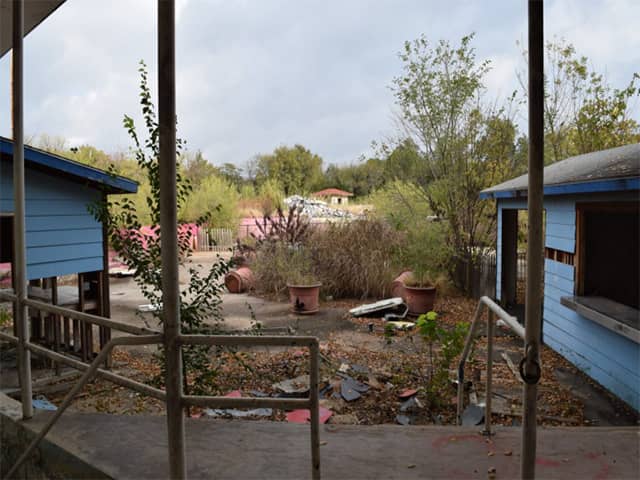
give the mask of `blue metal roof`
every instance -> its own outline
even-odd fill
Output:
[[[572,157],[550,165],[544,168],[544,195],[561,195],[585,193],[640,190],[640,144],[629,145]],[[528,188],[528,174],[516,178],[484,190],[480,194],[480,198],[484,199],[495,198],[509,198],[526,197]]]
[[[130,179],[120,176],[114,175],[108,172],[71,160],[67,158],[25,145],[25,163],[30,163],[38,166],[50,171],[63,174],[85,181],[106,187],[108,193],[136,193],[138,188],[138,183]],[[0,137],[0,153],[13,156],[13,141],[4,137]]]

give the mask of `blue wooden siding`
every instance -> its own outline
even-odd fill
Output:
[[[546,258],[544,275],[545,285],[543,320],[543,332],[544,342],[598,382],[639,411],[640,409],[640,345],[578,314],[560,303],[560,297],[575,295],[575,268]],[[618,193],[613,194],[561,197],[545,197],[546,226],[545,246],[575,254],[575,210],[577,202],[612,201],[638,201],[637,192]],[[509,208],[526,209],[526,200],[507,199],[498,201],[497,268],[496,291],[500,299],[501,267],[501,231],[502,210]]]
[[[102,232],[101,224],[87,211],[87,206],[100,199],[101,194],[98,190],[63,178],[27,168],[25,173],[26,195],[26,214],[27,278],[34,279],[99,270],[103,269]],[[11,164],[3,160],[0,164],[0,213],[12,213],[14,209]]]

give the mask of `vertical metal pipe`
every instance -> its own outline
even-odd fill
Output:
[[[544,147],[544,81],[543,72],[544,54],[543,31],[543,0],[528,0],[528,33],[529,83],[528,87],[529,103],[529,163],[528,186],[528,204],[529,228],[528,232],[526,301],[525,314],[525,353],[524,372],[525,376],[532,376],[533,381],[525,382],[523,395],[524,399],[521,456],[521,478],[532,480],[535,476],[535,468],[537,428],[536,414],[537,392],[537,380],[535,376],[539,369],[539,349],[541,329],[542,275],[543,268],[542,259],[543,244],[542,231]]]
[[[182,405],[183,381],[181,350],[178,340],[180,333],[180,300],[178,278],[177,210],[176,197],[176,96],[175,73],[175,0],[158,0],[158,34],[159,150],[160,214],[164,343],[166,365],[166,375],[165,380],[167,396],[166,400],[170,473],[170,479],[186,479],[185,440],[185,431]]]
[[[492,389],[492,378],[494,331],[494,314],[492,310],[488,308],[487,331],[487,361],[486,382],[486,386],[485,390],[486,394],[485,405],[485,428],[483,433],[486,435],[491,435]]]
[[[320,451],[319,428],[319,345],[317,339],[310,347],[310,395],[311,403],[310,407],[311,433],[312,472],[312,476],[313,480],[320,480]]]
[[[12,4],[13,18],[13,24],[12,41],[13,41],[11,82],[12,94],[13,152],[14,225],[14,255],[12,268],[14,272],[16,301],[15,310],[18,339],[18,362],[23,418],[31,418],[33,414],[30,353],[26,346],[29,339],[29,331],[26,305],[24,304],[27,294],[25,232],[25,169],[24,165],[23,68],[23,57],[24,0],[17,0]]]

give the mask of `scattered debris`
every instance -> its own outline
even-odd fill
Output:
[[[363,366],[356,364],[352,364],[351,366],[351,370],[357,373],[366,374],[370,373],[369,372],[369,369],[365,366]]]
[[[310,422],[311,416],[310,410],[306,409],[297,409],[299,410],[294,410],[286,414],[286,420],[291,423],[305,423]],[[319,422],[322,424],[326,423],[333,414],[331,410],[323,407],[319,407]]]
[[[464,411],[462,415],[462,426],[475,426],[481,424],[484,419],[484,409],[478,405],[470,404]]]
[[[402,309],[406,309],[406,305],[401,297],[392,297],[394,298],[385,299],[374,303],[361,305],[361,306],[350,309],[349,312],[353,317],[383,317],[387,314],[392,313]]]
[[[395,419],[398,424],[403,425],[409,425],[411,424],[411,420],[409,416],[400,414],[398,415],[397,415]]]
[[[400,393],[398,396],[400,399],[406,399],[411,397],[417,394],[417,390],[415,389],[407,389]]]
[[[295,378],[282,381],[275,384],[273,386],[274,389],[281,392],[286,395],[293,396],[302,396],[306,395],[309,391],[309,375],[302,375]]]
[[[158,304],[146,304],[140,305],[137,307],[137,311],[142,313],[157,312],[161,311],[162,309],[162,304],[160,303]]]
[[[258,408],[250,410],[228,409],[206,409],[205,414],[210,417],[217,418],[223,417],[224,418],[237,418],[260,417],[271,417],[274,411],[270,408]]]
[[[349,370],[350,366],[346,363],[342,363],[337,371],[343,373],[347,373]]]
[[[56,406],[50,402],[47,398],[41,395],[33,399],[32,402],[33,407],[37,409],[51,411],[55,411],[57,410],[57,406]]]
[[[351,377],[346,375],[342,375],[343,378],[341,382],[341,395],[344,400],[348,402],[355,400],[361,397],[361,393],[365,393],[369,390],[369,386],[363,383],[358,381]]]
[[[345,210],[336,209],[329,207],[324,201],[311,199],[297,195],[293,195],[284,199],[284,203],[288,208],[292,208],[296,207],[300,209],[301,213],[306,216],[313,218],[338,218],[351,219],[356,217],[355,215]]]
[[[412,329],[416,326],[413,322],[401,321],[389,321],[385,323],[387,324],[385,325],[391,325],[396,330],[407,330]]]
[[[417,397],[416,398],[415,396],[410,398],[401,404],[400,408],[400,412],[414,412],[423,408],[424,407]]]

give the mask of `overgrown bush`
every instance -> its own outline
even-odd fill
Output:
[[[210,225],[217,228],[236,228],[239,220],[238,202],[240,197],[236,187],[223,178],[215,175],[212,175],[205,178],[197,189],[195,189],[187,199],[180,213],[181,219],[188,222],[194,222],[201,218],[206,216]]]
[[[307,243],[310,250],[316,273],[323,286],[323,293],[338,298],[384,298],[390,294],[390,284],[398,271],[394,259],[403,239],[402,235],[383,220],[370,218],[341,223],[330,223],[314,229]]]
[[[396,262],[404,269],[413,271],[416,286],[427,283],[435,283],[436,279],[446,277],[442,273],[447,272],[450,261],[451,251],[446,240],[446,226],[441,222],[432,221],[414,224],[406,230],[406,240],[396,252]]]

